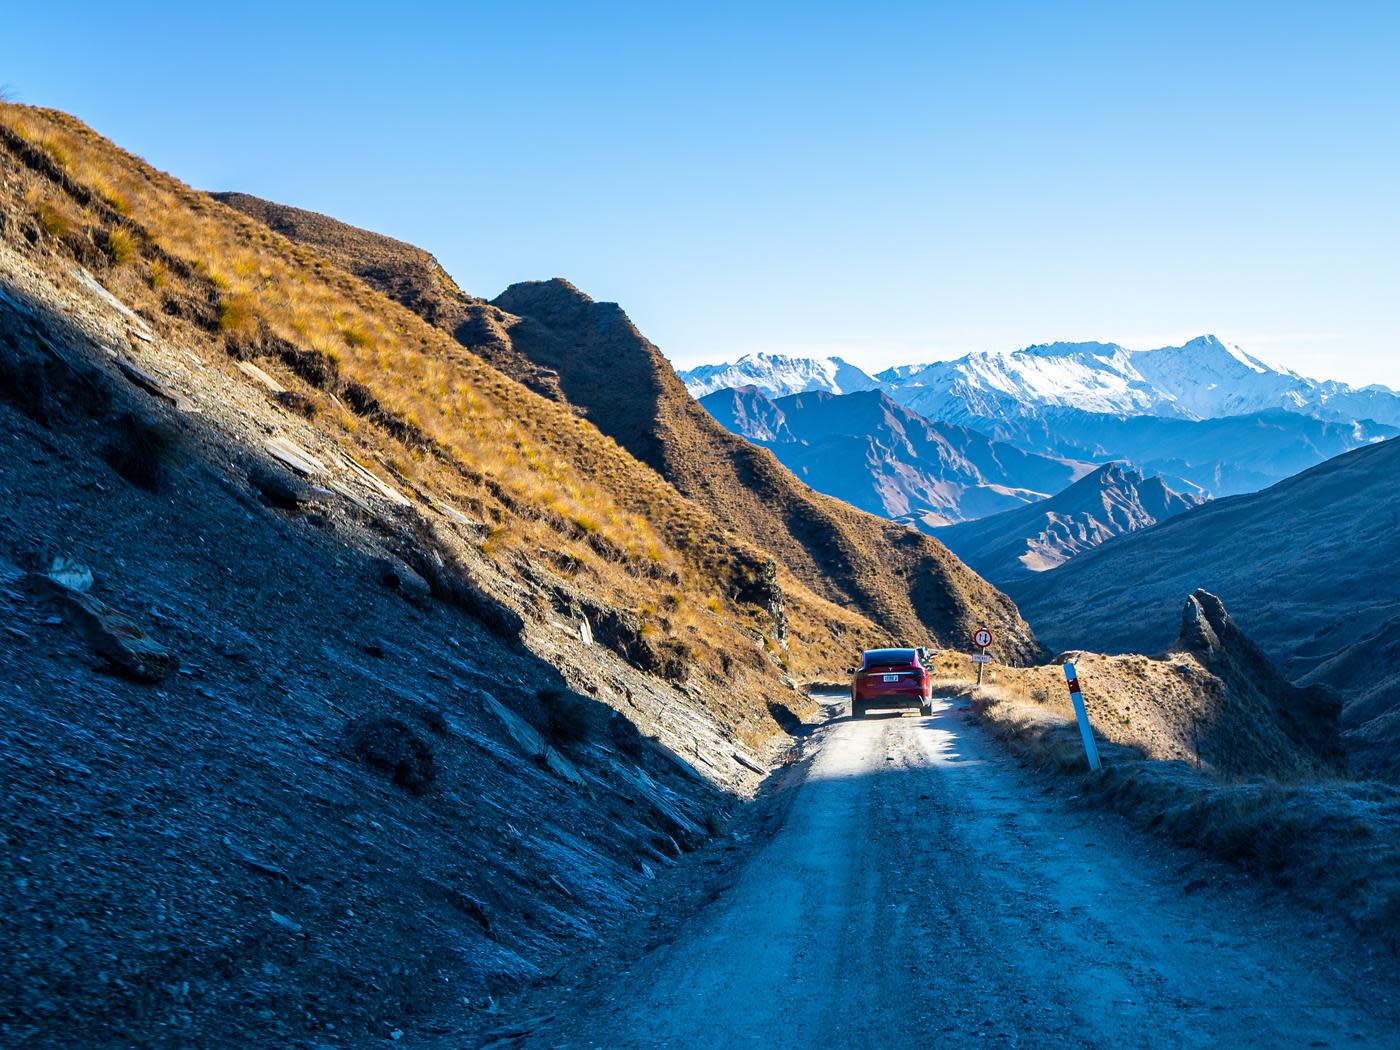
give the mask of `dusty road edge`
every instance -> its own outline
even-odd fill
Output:
[[[1385,839],[1369,815],[1367,782],[1282,782],[1263,777],[1224,779],[1178,761],[1155,761],[1096,735],[1104,769],[1098,775],[1089,772],[1075,725],[1044,710],[975,696],[969,689],[974,720],[1019,762],[1054,782],[1073,787],[1087,801],[1129,820],[1135,827],[1178,848],[1192,849],[1251,875],[1268,880],[1312,910],[1344,919],[1361,935],[1400,955],[1400,844]]]
[[[740,803],[721,834],[659,873],[630,911],[604,932],[593,950],[564,959],[559,968],[534,985],[500,997],[493,1012],[478,1008],[436,1026],[455,1049],[463,1036],[480,1041],[472,1044],[481,1048],[506,1048],[549,1027],[552,1021],[587,1009],[618,977],[670,943],[704,911],[718,902],[736,883],[744,869],[781,830],[829,730],[846,712],[843,698],[813,694],[825,710],[825,720],[804,727],[750,801]]]

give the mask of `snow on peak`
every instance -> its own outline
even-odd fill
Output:
[[[725,387],[753,385],[773,397],[816,391],[838,394],[880,388],[902,404],[930,418],[971,425],[1032,415],[1050,407],[1126,416],[1141,415],[1206,419],[1280,409],[1334,419],[1365,419],[1400,426],[1400,395],[1384,387],[1355,389],[1343,383],[1315,381],[1271,365],[1208,333],[1180,345],[1135,351],[1107,342],[1046,342],[1009,353],[977,352],[952,360],[888,368],[874,378],[837,357],[814,359],[750,353],[731,364],[702,366],[681,375],[696,398]]]
[[[679,374],[693,396],[699,398],[718,390],[743,386],[754,386],[772,398],[817,390],[838,394],[874,389],[880,385],[863,371],[838,357],[805,358],[759,352],[746,354],[733,363],[700,366]]]

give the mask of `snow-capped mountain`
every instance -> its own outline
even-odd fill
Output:
[[[1378,385],[1355,389],[1343,383],[1313,380],[1286,369],[1276,368],[1208,334],[1180,346],[1135,352],[1112,343],[1057,343],[1033,346],[1010,354],[979,353],[944,362],[887,369],[876,376],[896,400],[929,417],[976,425],[978,420],[1014,418],[1048,407],[1130,416],[1144,415],[1193,419],[1209,419],[1280,409],[1332,419],[1369,419],[1393,425],[1400,424],[1400,394]]]
[[[838,357],[813,359],[763,353],[745,355],[734,363],[702,366],[678,373],[694,397],[698,399],[717,390],[753,386],[770,397],[818,391],[840,394],[875,389],[881,385],[871,376]]]
[[[872,377],[841,360],[752,355],[732,364],[699,368],[682,375],[696,397],[735,385],[753,387],[774,398],[791,392],[879,390],[927,420],[969,428],[1028,454],[1078,461],[1124,460],[1147,474],[1161,474],[1175,488],[1215,497],[1257,490],[1345,451],[1395,435],[1400,424],[1400,394],[1381,385],[1355,388],[1339,382],[1315,380],[1269,364],[1208,334],[1180,345],[1136,352],[1113,342],[1043,343],[1011,353],[974,353],[951,361],[893,367]],[[950,521],[991,512],[962,499]],[[755,438],[758,421],[750,418],[730,427]],[[775,431],[758,440],[781,439]]]

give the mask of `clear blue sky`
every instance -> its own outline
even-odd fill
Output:
[[[1101,339],[1148,347],[1209,331],[1312,375],[1400,384],[1400,3],[1272,3],[626,6],[491,3],[487,5],[197,4],[3,5],[0,78],[21,101],[64,108],[191,185],[240,190],[318,210],[428,247],[469,292],[492,297],[513,281],[563,275],[597,298],[616,300],[678,364],[733,358],[747,351],[838,353],[869,367],[1058,339]]]

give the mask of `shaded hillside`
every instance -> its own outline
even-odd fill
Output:
[[[1215,497],[1256,491],[1351,449],[1397,435],[1397,428],[1369,421],[1338,421],[1277,409],[1236,416],[1198,420],[1144,416],[1111,415],[1068,409],[1047,409],[1014,425],[1021,436],[1006,439],[1036,450],[1049,449],[1060,455],[1092,459],[1110,457],[1127,460],[1144,473],[1161,475],[1197,487]]]
[[[785,414],[770,397],[754,386],[727,388],[699,397],[699,403],[726,429],[755,443],[768,445],[781,442],[794,442],[798,440],[788,426]]]
[[[1022,576],[1051,569],[1113,537],[1153,525],[1200,503],[1199,497],[1175,493],[1158,477],[1144,479],[1141,473],[1110,462],[1047,500],[992,516],[939,529],[935,535],[974,570],[999,585]]]
[[[1021,506],[1062,489],[1089,468],[1083,464],[1031,454],[964,427],[927,420],[876,390],[837,396],[822,390],[770,399],[755,389],[717,391],[699,402],[728,429],[772,449],[781,461],[811,486],[868,511],[928,529]]]
[[[1244,631],[1257,641],[1290,679],[1334,683],[1347,700],[1342,720],[1352,746],[1378,746],[1377,729],[1386,726],[1383,738],[1395,746],[1400,692],[1391,687],[1397,671],[1394,623],[1400,614],[1400,595],[1393,585],[1400,573],[1400,441],[1392,440],[1346,453],[1261,492],[1212,502],[1083,554],[1056,569],[1013,583],[1011,589],[1048,641],[1058,647],[1090,646],[1101,651],[1158,651],[1171,640],[1178,594],[1203,587],[1223,598]]]
[[[448,320],[454,337],[490,363],[542,393],[565,402],[719,520],[736,536],[771,553],[781,566],[821,596],[876,622],[894,639],[961,639],[978,619],[995,623],[1007,641],[1007,657],[1025,660],[1037,652],[1033,638],[1008,600],[964,567],[939,544],[859,511],[805,487],[768,453],[728,433],[694,402],[660,351],[641,334],[616,304],[595,302],[564,280],[517,283],[488,305],[474,300],[463,317]]]
[[[782,653],[761,560],[592,427],[498,373],[353,277],[146,166],[64,115],[0,105],[0,584],[0,749],[7,771],[0,824],[7,978],[0,995],[4,1042],[30,1046],[231,1046],[382,1042],[500,991],[545,976],[628,910],[655,869],[705,841],[786,739],[773,709],[811,712],[784,672],[816,674],[877,629],[790,583],[783,592],[792,641]]]

